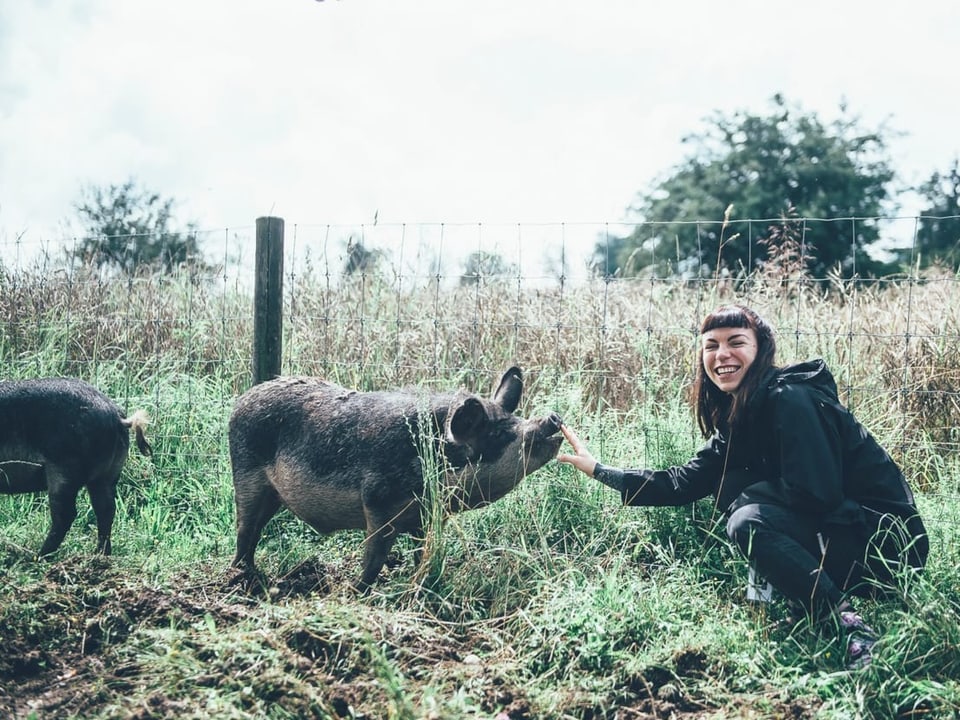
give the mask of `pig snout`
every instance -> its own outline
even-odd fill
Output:
[[[551,429],[551,434],[559,432],[563,423],[561,416],[555,412],[551,412],[544,421]]]
[[[562,424],[562,416],[553,412],[537,421],[523,439],[531,452],[540,447],[551,458],[557,454],[562,443],[563,437],[560,431]]]

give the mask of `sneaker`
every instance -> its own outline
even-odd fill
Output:
[[[840,615],[840,626],[847,640],[847,667],[851,670],[861,669],[869,665],[872,660],[872,649],[879,638],[873,629],[865,623],[857,613],[850,611],[842,611]]]

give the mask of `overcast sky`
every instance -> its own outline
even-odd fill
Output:
[[[743,1],[539,0],[164,0],[0,0],[0,239],[55,240],[83,184],[108,185],[131,179],[176,201],[176,217],[208,229],[248,226],[260,215],[280,215],[289,223],[389,223],[564,223],[621,221],[636,193],[684,158],[681,139],[715,111],[766,110],[775,92],[830,121],[843,101],[873,129],[885,121],[905,136],[892,138],[891,155],[903,182],[921,182],[960,153],[958,92],[960,4],[953,0],[878,3],[874,0]]]

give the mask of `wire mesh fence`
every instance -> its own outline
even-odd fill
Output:
[[[839,273],[813,277],[784,262],[718,271],[669,258],[670,273],[652,256],[627,273],[602,264],[613,241],[638,229],[624,224],[421,224],[336,226],[287,224],[283,246],[282,373],[321,375],[361,389],[416,385],[450,390],[454,386],[484,392],[507,364],[518,363],[526,370],[530,401],[579,414],[640,414],[649,444],[665,442],[657,421],[666,408],[681,407],[693,376],[699,319],[720,303],[741,302],[754,306],[777,328],[780,363],[822,356],[832,368],[843,399],[905,464],[953,463],[960,445],[960,306],[955,269],[934,267],[872,281]],[[251,226],[203,232],[197,239],[204,256],[171,272],[122,273],[79,256],[77,238],[35,243],[22,238],[0,238],[0,356],[3,378],[71,375],[105,386],[124,407],[145,406],[154,415],[162,447],[188,466],[210,464],[225,472],[224,427],[234,397],[251,383],[255,227]],[[908,247],[917,218],[872,218],[867,221]],[[744,238],[770,221],[756,219],[736,233]],[[859,220],[849,220],[851,244],[857,243]],[[704,257],[722,257],[722,247],[706,247]],[[691,224],[693,231],[707,237],[705,222]],[[211,414],[224,422],[197,426]],[[202,443],[187,441],[190,433],[206,438]],[[806,227],[829,220],[801,219]],[[638,246],[636,256],[658,250]],[[691,416],[689,442],[697,440]]]

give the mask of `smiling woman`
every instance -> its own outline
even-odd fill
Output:
[[[752,566],[790,603],[802,607],[819,626],[831,622],[846,636],[848,665],[858,668],[870,662],[870,649],[878,637],[853,609],[850,597],[872,595],[891,589],[908,573],[924,568],[929,541],[903,473],[884,449],[839,400],[834,379],[822,359],[783,367],[775,366],[776,345],[772,329],[753,309],[729,304],[709,314],[701,324],[701,344],[694,391],[697,420],[707,444],[687,464],[662,470],[613,468],[598,463],[572,428],[562,429],[574,452],[557,458],[621,493],[623,504],[643,506],[682,505],[711,495],[726,519],[726,535]]]
[[[757,356],[757,342],[756,333],[750,328],[719,328],[706,331],[702,336],[702,353],[704,370],[707,375],[720,390],[732,394],[737,388]]]

